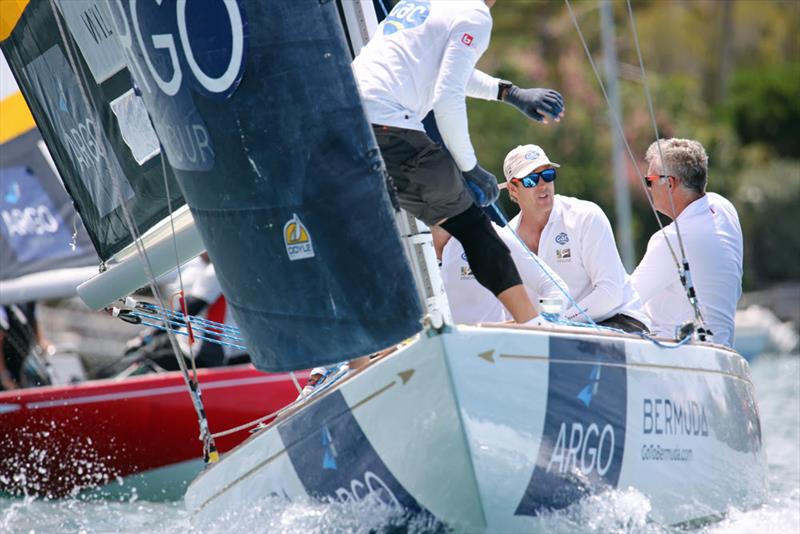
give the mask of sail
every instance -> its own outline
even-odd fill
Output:
[[[364,114],[350,67],[350,58],[334,3],[287,0],[194,3],[166,0],[162,2],[111,3],[114,27],[125,47],[129,66],[213,263],[228,302],[259,370],[278,371],[332,363],[383,349],[420,331],[422,313],[407,260],[403,253],[386,189],[379,151]]]
[[[20,93],[5,90],[6,80],[3,80],[3,94],[10,93],[0,100],[0,115],[3,119],[0,129],[0,235],[0,304],[74,295],[76,284],[97,271],[98,259],[87,234],[65,191],[53,166],[49,154]]]
[[[143,233],[168,215],[165,174],[174,210],[184,203],[169,166],[163,166],[160,145],[125,64],[124,55],[112,25],[105,0],[59,0],[29,3],[25,0],[4,3],[0,26],[0,47],[18,82],[69,194],[73,199],[99,257],[105,261],[133,242],[128,217],[138,233]]]

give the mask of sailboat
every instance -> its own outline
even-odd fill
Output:
[[[217,517],[269,497],[364,501],[435,519],[457,530],[522,531],[534,529],[538,517],[606,489],[633,487],[650,498],[654,520],[670,524],[715,517],[729,507],[758,503],[766,486],[766,464],[756,401],[747,363],[730,348],[686,337],[680,343],[572,326],[452,325],[448,319],[429,253],[430,235],[414,221],[393,211],[386,191],[379,152],[364,116],[350,68],[351,56],[378,25],[371,2],[227,1],[211,5],[182,2],[111,3],[107,7],[129,70],[164,153],[165,174],[173,175],[190,209],[194,225],[213,262],[258,369],[287,372],[377,353],[369,366],[346,375],[295,404],[203,472],[188,489],[184,501],[193,518]],[[104,103],[67,74],[101,62],[94,50],[77,38],[68,56],[45,45],[23,50],[29,44],[16,29],[3,47],[16,48],[19,68],[33,85],[47,86],[52,70],[34,68],[40,57],[60,66],[60,79],[75,81],[74,97],[85,117],[108,117]],[[117,299],[121,288],[97,282],[93,294]],[[105,164],[97,170],[119,190],[117,169]],[[20,17],[29,20],[48,7],[29,6]],[[72,155],[64,152],[64,165],[74,164]]]

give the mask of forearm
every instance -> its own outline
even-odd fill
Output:
[[[485,100],[498,100],[500,79],[489,75],[477,69],[473,69],[466,88],[466,95],[470,97]]]
[[[620,306],[622,302],[622,287],[616,288],[598,285],[587,295],[579,301],[577,303],[581,310],[585,311],[593,320],[606,316],[616,308]],[[573,305],[570,305],[564,313],[565,319],[576,321],[586,322],[586,318],[582,312]]]

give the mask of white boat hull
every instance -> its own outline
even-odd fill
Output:
[[[653,520],[669,524],[722,514],[728,506],[745,507],[760,501],[766,486],[766,461],[761,442],[760,424],[747,364],[738,354],[712,346],[685,346],[670,351],[638,339],[542,330],[458,327],[440,335],[427,335],[321,396],[291,416],[251,438],[202,475],[190,487],[186,495],[187,509],[200,516],[215,517],[271,495],[356,500],[369,498],[434,517],[459,530],[517,531],[535,529],[537,517],[549,510],[564,508],[584,496],[608,488],[636,488],[651,500]]]

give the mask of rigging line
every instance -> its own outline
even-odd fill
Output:
[[[186,321],[187,317],[190,322],[195,323],[206,328],[210,328],[235,335],[240,333],[240,329],[236,327],[213,321],[200,317],[191,315],[185,316],[183,313],[166,310],[167,315],[179,321]],[[163,314],[166,311],[156,305],[146,302],[138,302],[136,310],[148,312],[158,312]]]
[[[388,14],[387,9],[384,3],[384,0],[378,0],[378,4],[380,5],[381,9],[383,12],[384,18],[388,17]]]
[[[605,100],[611,111],[613,109],[601,77],[591,54],[569,0],[565,0],[572,22],[575,27],[589,62],[597,80]],[[681,264],[669,239],[666,234],[664,226],[656,209],[652,197],[651,192],[647,189],[644,179],[640,179],[641,184],[657,222],[674,262],[679,275],[681,271]],[[612,111],[609,112],[620,137],[624,143],[628,156],[634,167],[638,176],[643,177],[643,174],[628,142],[619,117]]]
[[[245,346],[210,338],[199,334],[193,334],[193,337],[199,339],[222,346],[226,346],[242,350],[246,350]],[[166,328],[163,324],[153,323],[143,320],[141,323],[142,325],[158,329],[166,332]],[[189,334],[183,331],[174,331],[173,333],[177,335],[188,336]]]
[[[165,154],[163,145],[159,142],[162,155],[161,161],[162,163],[162,175],[164,180],[165,192],[168,208],[171,232],[179,283],[180,293],[180,301],[182,304],[182,312],[188,311],[184,307],[185,300],[185,296],[181,265],[178,250],[170,191],[166,170]],[[190,339],[188,345],[191,364],[195,381],[197,381],[197,370],[193,344]]]
[[[297,404],[306,400],[306,396],[299,396],[297,399],[273,412],[246,423],[240,425],[236,427],[212,434],[212,437],[217,438],[223,437],[246,429],[259,424],[278,415],[282,412],[289,409]]]
[[[302,398],[305,398],[305,395],[295,375],[294,371],[290,371],[290,375],[293,383],[296,389]]]
[[[637,29],[630,0],[626,0],[627,7],[636,50],[640,67],[647,104],[655,135],[656,141],[662,172],[666,172],[661,147],[661,140],[658,127],[648,80],[645,68],[643,62],[643,57],[641,52]],[[670,202],[678,241],[682,258],[686,258],[684,247],[675,212],[674,201],[670,193]]]
[[[218,453],[209,429],[198,381],[191,379],[178,346],[177,339],[172,329],[167,325],[167,332],[170,343],[188,389],[197,415],[201,433],[200,438],[203,442],[204,454],[206,461],[216,461]],[[51,11],[57,25],[70,65],[76,76],[80,78],[78,86],[84,104],[101,131],[102,122],[96,108],[92,106],[85,90],[84,84],[89,85],[82,70],[78,68],[74,49],[75,43],[68,40],[54,0],[50,0]],[[163,306],[164,302],[163,297],[155,281],[154,273],[150,259],[142,242],[137,228],[120,189],[116,188],[125,221],[129,231],[134,240],[138,255],[142,258],[143,268],[150,279],[149,284],[151,289]],[[119,177],[110,169],[110,163],[106,160],[107,172],[116,183],[120,182]]]
[[[235,336],[223,334],[215,330],[201,327],[199,324],[192,329],[201,333],[208,334],[235,341],[244,341],[243,338]],[[164,317],[157,315],[138,311],[130,312],[130,316],[145,319],[149,319],[165,321]],[[168,319],[166,320],[175,327],[180,328],[186,327],[186,322]]]
[[[575,307],[587,320],[590,325],[595,328],[600,328],[588,314],[573,298],[555,279],[547,268],[543,266],[540,260],[530,249],[524,241],[519,235],[517,231],[513,229],[505,216],[494,202],[491,206],[504,225],[508,228],[523,248],[550,280],[567,298],[571,305]]]
[[[679,272],[679,276],[687,293],[687,297],[693,309],[696,318],[703,326],[705,323],[692,282],[689,267],[688,259],[686,254],[673,199],[672,190],[670,189],[669,199],[679,247],[683,264]],[[665,166],[661,146],[661,141],[653,106],[652,98],[641,52],[637,29],[630,0],[626,0],[626,3],[643,81],[645,93],[649,111],[655,134],[662,174],[668,172]]]

